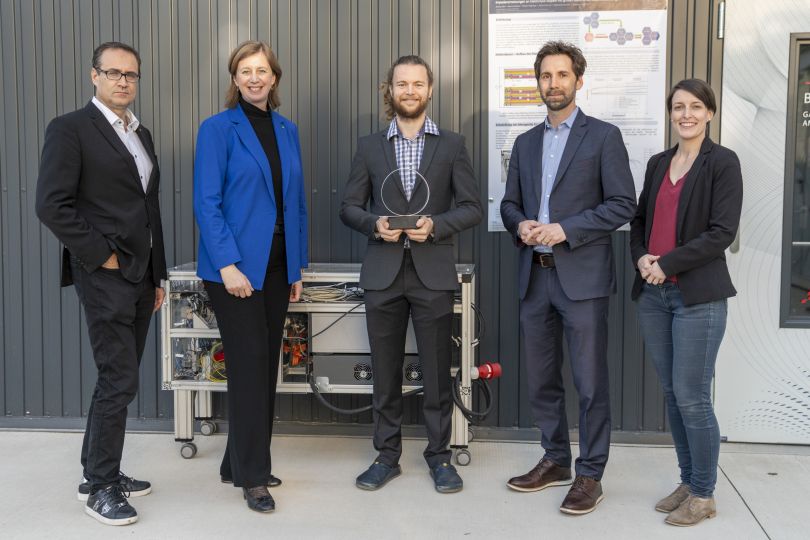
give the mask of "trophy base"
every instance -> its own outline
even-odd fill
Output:
[[[418,228],[416,224],[419,219],[424,216],[414,215],[409,215],[405,216],[388,216],[388,224],[390,229],[414,229]]]

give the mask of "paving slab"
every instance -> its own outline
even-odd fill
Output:
[[[810,456],[802,455],[749,454],[748,453],[723,453],[720,463],[723,471],[771,538],[805,540],[810,538],[810,497],[807,490],[810,485]]]
[[[759,518],[766,530],[774,526],[772,538],[788,538],[772,520],[794,523],[805,514],[779,497],[797,495],[776,482],[790,479],[788,472],[807,462],[794,463],[792,455],[772,463],[779,476],[760,479],[757,454],[723,454],[721,461],[734,485],[721,473],[717,488],[718,516],[694,528],[682,529],[663,524],[664,514],[653,511],[654,502],[673,489],[678,480],[673,448],[614,445],[603,483],[606,497],[594,513],[579,517],[566,516],[557,510],[567,490],[559,486],[535,493],[518,493],[506,488],[506,480],[535,466],[542,448],[536,443],[472,442],[472,464],[459,469],[466,483],[463,492],[446,496],[435,492],[421,454],[426,441],[414,439],[404,441],[403,474],[378,492],[365,492],[354,487],[354,479],[376,457],[369,439],[281,435],[273,441],[274,472],[285,484],[271,490],[277,502],[277,511],[267,516],[247,510],[240,491],[219,481],[218,469],[226,436],[197,437],[199,452],[193,460],[182,459],[171,434],[127,434],[123,464],[124,472],[153,482],[153,494],[130,500],[141,516],[138,523],[125,527],[103,526],[85,514],[75,494],[81,471],[78,462],[82,438],[80,433],[0,431],[0,536],[4,539],[29,538],[247,538],[414,539],[485,538],[670,539],[762,539],[768,537],[737,490],[752,493],[754,513],[781,511],[771,519]]]

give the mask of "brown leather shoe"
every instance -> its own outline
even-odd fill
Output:
[[[568,485],[572,484],[572,476],[570,468],[566,468],[558,465],[544,457],[534,468],[524,475],[512,478],[507,482],[507,486],[515,491],[528,492],[538,491],[548,487]]]
[[[596,507],[604,498],[600,481],[584,476],[577,476],[572,485],[560,508],[561,512],[574,515],[580,515],[592,512]]]

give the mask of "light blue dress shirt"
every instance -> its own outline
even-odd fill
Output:
[[[575,119],[579,111],[579,107],[575,107],[571,114],[554,129],[547,117],[544,123],[545,129],[543,138],[542,161],[541,196],[540,205],[537,218],[538,223],[549,224],[549,205],[550,197],[561,159],[564,150]],[[552,253],[552,247],[539,245],[534,247],[534,251],[545,253]]]

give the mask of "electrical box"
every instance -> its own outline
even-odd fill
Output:
[[[284,326],[280,356],[277,391],[281,393],[310,393],[314,383],[320,392],[369,394],[372,390],[373,372],[362,297],[354,293],[359,278],[360,264],[327,263],[310,265],[303,273],[304,289],[310,291],[310,302],[290,303]],[[196,454],[194,440],[194,419],[201,420],[200,430],[205,436],[215,432],[217,427],[212,421],[211,391],[227,391],[227,353],[220,339],[215,314],[202,282],[196,275],[196,263],[188,263],[169,269],[166,285],[166,298],[161,308],[162,389],[174,391],[175,439],[183,443],[180,454],[188,459]],[[453,330],[457,346],[452,346],[451,371],[461,370],[461,396],[467,407],[471,404],[470,368],[473,364],[475,317],[472,309],[475,287],[473,265],[457,265],[461,294],[455,300]],[[403,392],[422,387],[422,371],[412,324],[408,322],[403,369]],[[467,421],[456,409],[453,414],[453,431],[451,446],[465,453],[468,440]],[[334,296],[335,284],[342,285],[346,294]]]
[[[326,355],[312,354],[313,375],[318,386],[323,392],[333,392],[350,388],[356,393],[371,393],[372,389],[374,372],[371,357],[367,355]],[[418,355],[405,355],[403,365],[403,391],[411,390],[422,386],[422,369]]]
[[[365,315],[352,313],[344,316],[333,313],[317,313],[313,312],[310,316],[311,326],[311,350],[313,354],[320,353],[370,353],[369,341],[366,324]],[[416,340],[412,324],[410,320],[406,333],[405,354],[417,354]]]

